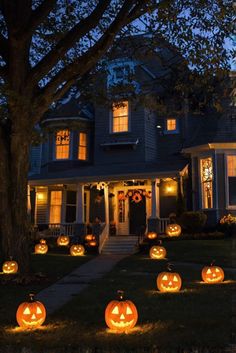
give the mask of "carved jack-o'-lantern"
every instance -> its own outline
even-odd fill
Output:
[[[210,266],[206,266],[202,269],[202,273],[201,273],[203,281],[209,284],[219,283],[223,281],[224,279],[224,272],[222,268],[218,266],[214,266],[212,263]]]
[[[153,259],[164,259],[166,257],[166,253],[167,253],[165,248],[163,246],[157,245],[153,245],[155,246],[152,246],[149,252],[150,257]]]
[[[59,237],[58,235],[57,242],[58,246],[66,246],[68,245],[70,241],[69,236],[64,235],[60,235]]]
[[[135,305],[132,301],[128,300],[123,300],[124,291],[118,291],[119,296],[119,300],[113,300],[110,302],[108,304],[105,311],[105,319],[106,323],[109,328],[118,332],[124,332],[128,331],[133,328],[136,324],[138,319],[138,313]]]
[[[16,261],[10,260],[9,261],[5,261],[3,264],[2,269],[3,273],[8,274],[12,274],[17,273],[18,269],[18,265]]]
[[[83,256],[85,251],[85,249],[83,245],[77,244],[75,244],[71,246],[70,249],[70,254],[73,256]]]
[[[88,245],[91,247],[96,247],[98,245],[95,237],[94,236],[92,240],[88,242]]]
[[[33,329],[37,328],[42,325],[46,318],[46,310],[44,306],[41,302],[37,301],[34,301],[34,295],[30,293],[30,301],[21,303],[18,308],[16,314],[16,319],[18,323],[21,327],[29,329]]]
[[[159,291],[164,292],[178,292],[181,288],[182,282],[181,278],[179,274],[175,272],[171,272],[170,264],[168,264],[168,268],[169,272],[160,272],[157,278],[157,287]]]
[[[41,239],[39,244],[36,244],[35,247],[35,253],[38,254],[46,254],[48,251],[48,247],[46,243],[46,240],[42,239]]]
[[[93,234],[88,234],[85,236],[85,240],[88,242],[92,240],[93,240],[94,237]]]
[[[157,237],[157,233],[155,232],[148,232],[147,234],[147,238],[151,240],[158,238]]]
[[[166,230],[166,234],[170,237],[180,236],[181,232],[181,226],[177,224],[169,224],[168,226],[167,224]]]

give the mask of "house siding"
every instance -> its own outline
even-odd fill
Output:
[[[157,139],[156,118],[156,114],[153,112],[147,109],[144,110],[145,126],[145,160],[148,161],[155,161],[157,158]]]

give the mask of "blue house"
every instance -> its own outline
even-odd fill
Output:
[[[104,225],[101,247],[110,235],[140,235],[148,229],[163,232],[169,220],[170,213],[178,213],[179,201],[184,201],[185,207],[190,210],[203,210],[207,215],[209,224],[216,224],[223,215],[236,212],[236,118],[232,102],[227,98],[224,103],[225,108],[220,114],[213,110],[202,112],[191,107],[191,103],[187,97],[176,96],[172,89],[173,82],[178,79],[176,73],[181,63],[181,58],[169,49],[159,49],[155,55],[138,58],[130,57],[123,51],[123,55],[110,60],[107,71],[102,76],[101,85],[107,89],[109,103],[100,103],[96,100],[82,106],[75,96],[60,104],[43,117],[40,126],[46,137],[40,145],[31,147],[31,168],[29,174],[29,184],[31,192],[31,211],[34,222],[41,229],[49,228],[53,230],[79,236],[89,231],[89,225],[99,218]],[[152,104],[152,99],[155,95],[162,96],[167,108],[163,110]],[[126,85],[126,89],[118,93],[111,91],[119,85]]]

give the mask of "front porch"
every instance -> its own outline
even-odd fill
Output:
[[[51,236],[57,236],[62,233],[73,237],[80,238],[87,234],[92,233],[95,223],[100,223],[102,231],[99,235],[100,247],[109,236],[115,236],[134,235],[139,236],[150,230],[160,233],[164,233],[166,226],[169,222],[169,213],[176,212],[177,202],[177,198],[181,184],[181,179],[172,178],[157,179],[109,181],[88,183],[67,184],[41,185],[31,185],[30,199],[31,215],[31,219],[41,232],[48,230]]]

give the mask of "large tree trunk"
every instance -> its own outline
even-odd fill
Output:
[[[0,149],[1,147],[0,159],[0,233],[2,240],[2,252],[5,259],[11,257],[17,261],[19,265],[19,270],[21,274],[27,275],[30,271],[30,254],[29,223],[27,213],[27,182],[29,159],[29,154],[31,138],[31,129],[30,124],[25,124],[31,120],[27,117],[21,115],[21,119],[18,115],[17,123],[13,117],[13,122],[9,132],[5,129],[1,129],[0,138]]]

